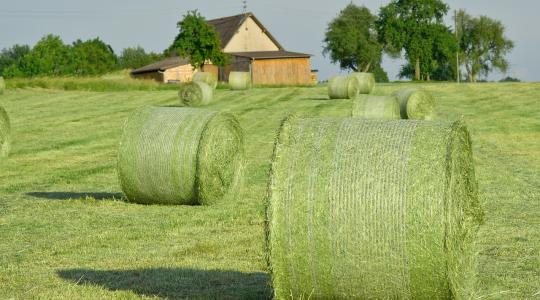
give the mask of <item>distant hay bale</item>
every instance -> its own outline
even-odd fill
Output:
[[[0,77],[0,94],[1,96],[4,92],[5,88],[5,82],[3,77],[1,75]]]
[[[387,120],[400,119],[400,108],[398,100],[392,96],[380,96],[364,95],[360,95],[353,100],[352,116],[367,119],[385,119]]]
[[[217,87],[218,81],[217,77],[214,73],[208,72],[196,72],[193,76],[192,82],[193,81],[197,81],[204,82],[214,89]]]
[[[373,74],[372,73],[358,72],[354,72],[356,73],[351,73],[350,76],[355,76],[359,81],[360,86],[359,87],[359,94],[370,94],[373,92],[375,85],[375,78]]]
[[[398,91],[394,94],[398,100],[400,104],[400,108],[401,116],[404,119],[431,120],[435,119],[435,100],[433,96],[426,91],[418,89],[410,88],[402,89]]]
[[[229,84],[231,89],[234,90],[243,90],[250,89],[252,85],[251,78],[251,73],[249,72],[236,72],[234,71],[229,73]]]
[[[338,75],[331,78],[328,83],[328,94],[331,99],[352,99],[356,97],[359,93],[360,83],[357,77],[355,76]]]
[[[4,108],[0,106],[0,159],[7,157],[9,154],[11,146],[11,129],[9,117],[7,113]]]
[[[213,88],[206,83],[201,81],[193,81],[191,82],[183,83],[180,88],[179,96],[181,101],[183,105],[191,107],[195,107],[207,105],[213,100]]]
[[[212,204],[235,192],[241,179],[243,156],[243,133],[237,120],[230,114],[192,108],[166,107],[144,107],[134,112],[127,120],[119,148],[118,163],[118,173],[122,190],[130,201],[145,204]]]
[[[275,299],[459,299],[472,297],[474,281],[474,238],[483,217],[477,194],[469,134],[461,122],[411,121],[399,120],[387,121],[352,118],[338,119],[301,119],[289,118],[283,122],[274,149],[266,209],[267,219],[266,227],[268,255]]]

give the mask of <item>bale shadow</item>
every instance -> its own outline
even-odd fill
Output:
[[[302,100],[334,100],[332,99],[331,99],[327,96],[316,96],[312,97],[306,97],[300,99]]]
[[[144,296],[157,296],[170,299],[270,299],[272,295],[268,275],[264,273],[245,273],[233,271],[187,269],[182,268],[153,268],[149,269],[117,270],[70,269],[57,271],[58,276],[63,279],[71,281],[78,285],[98,285],[112,291],[129,291]]]
[[[98,200],[117,199],[121,199],[125,196],[121,193],[117,193],[95,192],[29,192],[25,194],[32,197],[54,200],[65,200],[86,198],[89,197]]]

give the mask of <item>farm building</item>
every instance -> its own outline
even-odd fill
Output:
[[[231,61],[229,65],[222,67],[215,66],[210,63],[204,66],[203,71],[216,73],[220,81],[227,81],[230,71],[251,71],[252,83],[262,85],[285,84],[310,84],[317,81],[311,71],[310,54],[286,51],[272,35],[252,13],[247,13],[234,16],[216,19],[208,21],[215,29],[221,41],[222,51],[230,55]],[[181,82],[190,81],[194,73],[199,70],[193,70],[187,59],[176,57],[171,57],[164,60],[132,71],[132,77],[137,78],[153,79],[162,82]]]

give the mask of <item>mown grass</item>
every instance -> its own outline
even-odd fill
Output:
[[[0,102],[11,115],[14,138],[12,155],[0,167],[0,298],[133,299],[145,297],[188,298],[237,298],[252,299],[269,298],[271,294],[263,250],[263,201],[275,132],[283,116],[290,113],[318,116],[350,116],[350,100],[327,100],[325,88],[275,88],[233,92],[225,89],[216,90],[217,101],[208,108],[236,113],[245,131],[247,144],[246,187],[230,202],[208,207],[139,205],[123,202],[115,171],[117,146],[123,122],[130,112],[142,105],[175,105],[179,103],[176,91],[70,92],[40,89],[7,90]],[[478,249],[480,257],[478,289],[482,299],[530,299],[540,297],[540,84],[424,84],[439,100],[439,117],[446,119],[465,118],[472,133],[477,175],[487,221],[480,231]],[[376,88],[375,94],[388,94],[407,84],[380,84]]]

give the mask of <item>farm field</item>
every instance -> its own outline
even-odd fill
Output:
[[[303,88],[259,88],[246,91],[216,90],[216,101],[206,108],[235,113],[245,132],[247,161],[245,186],[233,200],[213,206],[150,206],[123,202],[116,174],[116,154],[123,123],[131,111],[143,105],[178,105],[177,91],[137,91],[103,92],[63,91],[40,89],[7,90],[0,101],[10,115],[14,142],[10,158],[0,165],[0,299],[10,298],[21,299],[36,298],[85,299],[189,298],[252,299],[270,298],[272,294],[264,255],[264,202],[273,144],[277,128],[284,116],[290,113],[312,116],[351,116],[351,100],[327,100],[325,87]],[[465,119],[471,132],[481,200],[486,213],[486,222],[481,228],[478,240],[479,266],[478,299],[540,299],[540,83],[474,84],[435,84],[420,84],[438,99],[438,114],[441,119]],[[378,84],[374,94],[389,94],[400,88],[417,84]]]

